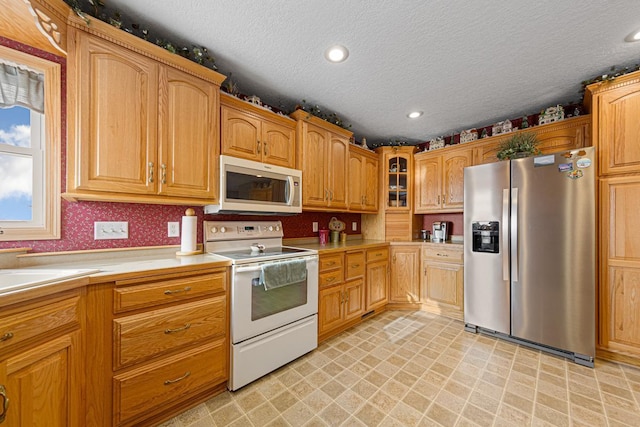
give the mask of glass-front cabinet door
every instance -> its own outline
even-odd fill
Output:
[[[387,205],[386,208],[393,210],[405,210],[410,208],[411,196],[410,198],[411,154],[403,153],[394,150],[387,154],[387,158],[385,163],[387,171],[386,175],[387,179],[387,192],[388,196],[386,201]]]

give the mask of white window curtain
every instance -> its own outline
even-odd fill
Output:
[[[44,75],[0,60],[0,108],[9,108],[15,105],[23,106],[40,113],[44,113]]]

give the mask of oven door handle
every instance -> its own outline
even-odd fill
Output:
[[[261,262],[257,264],[252,264],[245,266],[235,266],[233,270],[237,273],[247,272],[260,271],[263,265],[268,264],[275,262],[289,260],[298,259],[300,258],[286,258],[281,260],[276,260]],[[308,262],[309,260],[317,259],[317,254],[312,256],[306,256],[301,258]]]

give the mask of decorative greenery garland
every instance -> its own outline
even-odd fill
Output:
[[[129,27],[125,25],[122,15],[117,11],[112,11],[107,8],[102,0],[64,0],[76,13],[90,25],[89,16],[99,19],[136,36],[148,41],[150,37],[149,30],[141,27],[136,23],[131,23]],[[194,45],[190,47],[184,46],[162,39],[156,38],[155,44],[171,52],[182,56],[208,68],[216,70],[215,60],[206,47]],[[640,70],[640,64],[636,64],[632,67],[625,67],[619,68],[612,66],[609,72],[581,82],[582,87],[580,93],[583,95],[588,85],[599,82],[611,81],[620,76]],[[319,118],[346,129],[350,129],[352,125],[348,125],[335,113],[326,113],[317,105],[307,105],[303,98],[302,103],[295,106],[295,110],[300,109]],[[406,141],[395,139],[387,142],[373,144],[373,147],[388,145],[394,146],[409,145]],[[228,78],[227,92],[235,95],[237,91],[237,85]]]
[[[145,40],[150,41],[150,31],[145,28],[141,28],[138,23],[132,23],[128,27],[119,11],[113,11],[107,8],[102,0],[64,0],[74,11],[78,16],[85,20],[87,25],[91,25],[89,16],[93,17]],[[213,70],[217,70],[214,57],[211,55],[206,47],[195,45],[189,47],[180,45],[160,38],[156,38],[155,44],[167,50]]]
[[[633,72],[640,70],[640,64],[636,64],[632,67],[628,67],[618,68],[616,66],[612,66],[609,73],[606,73],[587,80],[581,82],[582,86],[581,93],[583,94],[585,91],[587,86],[594,83],[606,81],[611,81],[620,76]]]

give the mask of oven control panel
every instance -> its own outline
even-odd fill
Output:
[[[243,221],[239,222],[233,221],[204,221],[204,235],[205,241],[235,240],[246,239],[271,238],[283,238],[283,233],[282,225],[280,221],[251,221],[253,222]]]

